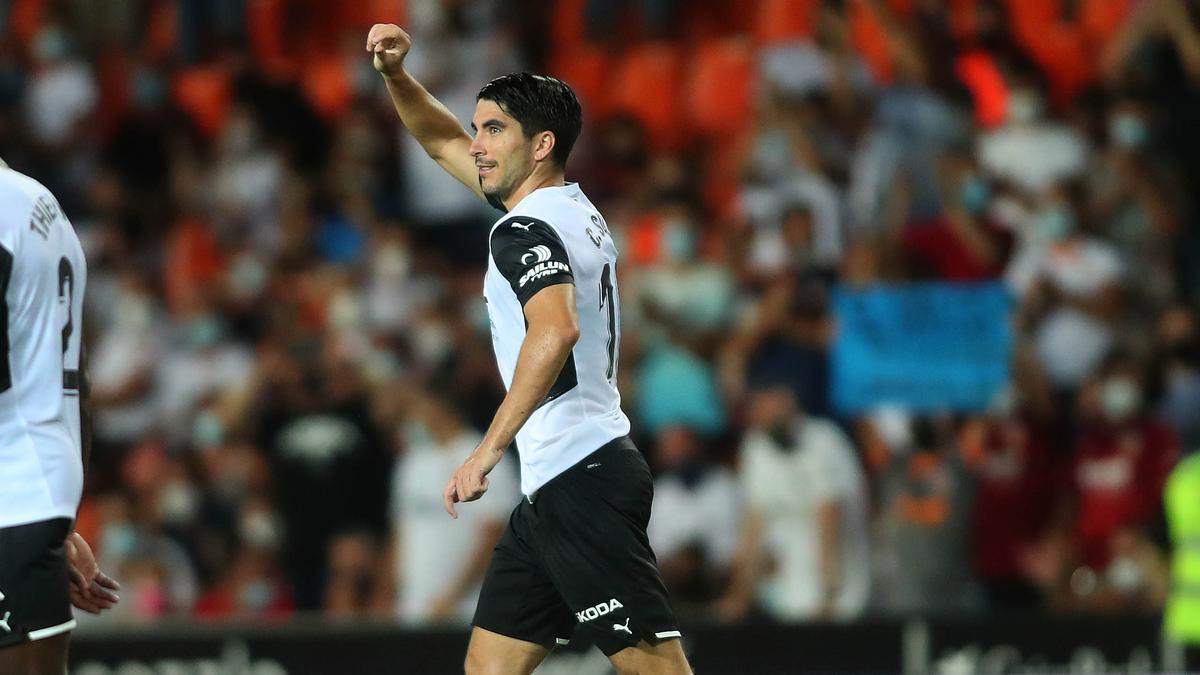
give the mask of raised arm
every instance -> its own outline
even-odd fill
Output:
[[[429,156],[447,172],[469,188],[482,199],[486,199],[479,184],[478,173],[468,149],[472,139],[452,113],[404,69],[403,62],[412,45],[410,36],[395,24],[375,24],[367,36],[366,50],[374,55],[374,66],[382,75],[395,108],[403,124],[416,139]]]

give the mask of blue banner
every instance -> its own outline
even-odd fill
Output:
[[[913,411],[975,411],[985,408],[1009,379],[1013,340],[1010,316],[1012,301],[1007,289],[999,282],[976,284],[929,283],[880,286],[859,290],[841,287],[832,296],[838,329],[832,357],[832,393],[835,408],[842,414],[860,413],[883,405],[897,405]]]

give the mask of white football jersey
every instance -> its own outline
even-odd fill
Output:
[[[510,387],[527,327],[522,307],[536,292],[550,285],[573,283],[579,318],[580,336],[550,392],[515,437],[521,462],[521,490],[531,496],[538,488],[608,442],[629,433],[630,422],[622,410],[616,380],[620,332],[620,309],[616,277],[617,251],[603,218],[575,183],[537,189],[523,199],[491,228],[490,255],[484,290],[498,365],[506,389]]]
[[[82,309],[87,272],[83,252],[73,228],[53,195],[37,181],[10,169],[0,167],[0,287],[4,303],[0,304],[0,491],[0,527],[8,527],[61,517],[75,518],[83,483],[79,400]]]

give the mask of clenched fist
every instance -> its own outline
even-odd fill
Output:
[[[411,38],[405,31],[395,24],[375,24],[370,30],[367,37],[366,50],[374,54],[373,64],[376,70],[386,76],[392,76],[401,72],[403,65],[403,60],[411,48]]]

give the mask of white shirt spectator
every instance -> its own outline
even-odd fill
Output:
[[[703,548],[709,562],[720,567],[728,568],[732,563],[738,542],[741,513],[736,476],[725,467],[711,467],[694,487],[689,488],[677,475],[664,475],[655,481],[652,515],[647,531],[653,550],[660,559],[670,558],[689,546],[698,544]]]
[[[796,447],[790,451],[783,450],[763,431],[751,431],[745,435],[741,450],[741,479],[748,506],[762,514],[764,524],[763,545],[768,557],[776,562],[775,571],[761,582],[757,591],[761,607],[780,620],[816,619],[821,608],[821,581],[817,513],[823,503],[834,501],[841,506],[842,580],[833,608],[835,619],[850,619],[860,615],[868,603],[870,575],[865,479],[849,440],[837,426],[826,420],[808,417],[796,426]]]
[[[432,439],[413,444],[394,466],[392,485],[392,514],[400,542],[396,573],[399,592],[398,615],[403,622],[419,624],[429,621],[434,604],[462,572],[479,540],[480,528],[488,521],[504,524],[521,497],[515,461],[508,452],[489,475],[490,487],[482,500],[458,505],[459,518],[452,522],[444,510],[442,494],[446,481],[483,438],[475,431],[465,431],[449,443],[439,446]],[[471,622],[479,590],[478,586],[460,601],[453,618],[464,625]]]
[[[1013,263],[1008,275],[1010,284],[1023,296],[1039,279],[1045,279],[1062,292],[1078,297],[1091,298],[1121,280],[1123,266],[1117,250],[1106,242],[1091,237],[1026,252]],[[1053,310],[1035,330],[1036,348],[1049,376],[1056,385],[1071,386],[1077,384],[1095,369],[1108,351],[1114,338],[1112,326],[1072,306],[1062,306]]]

